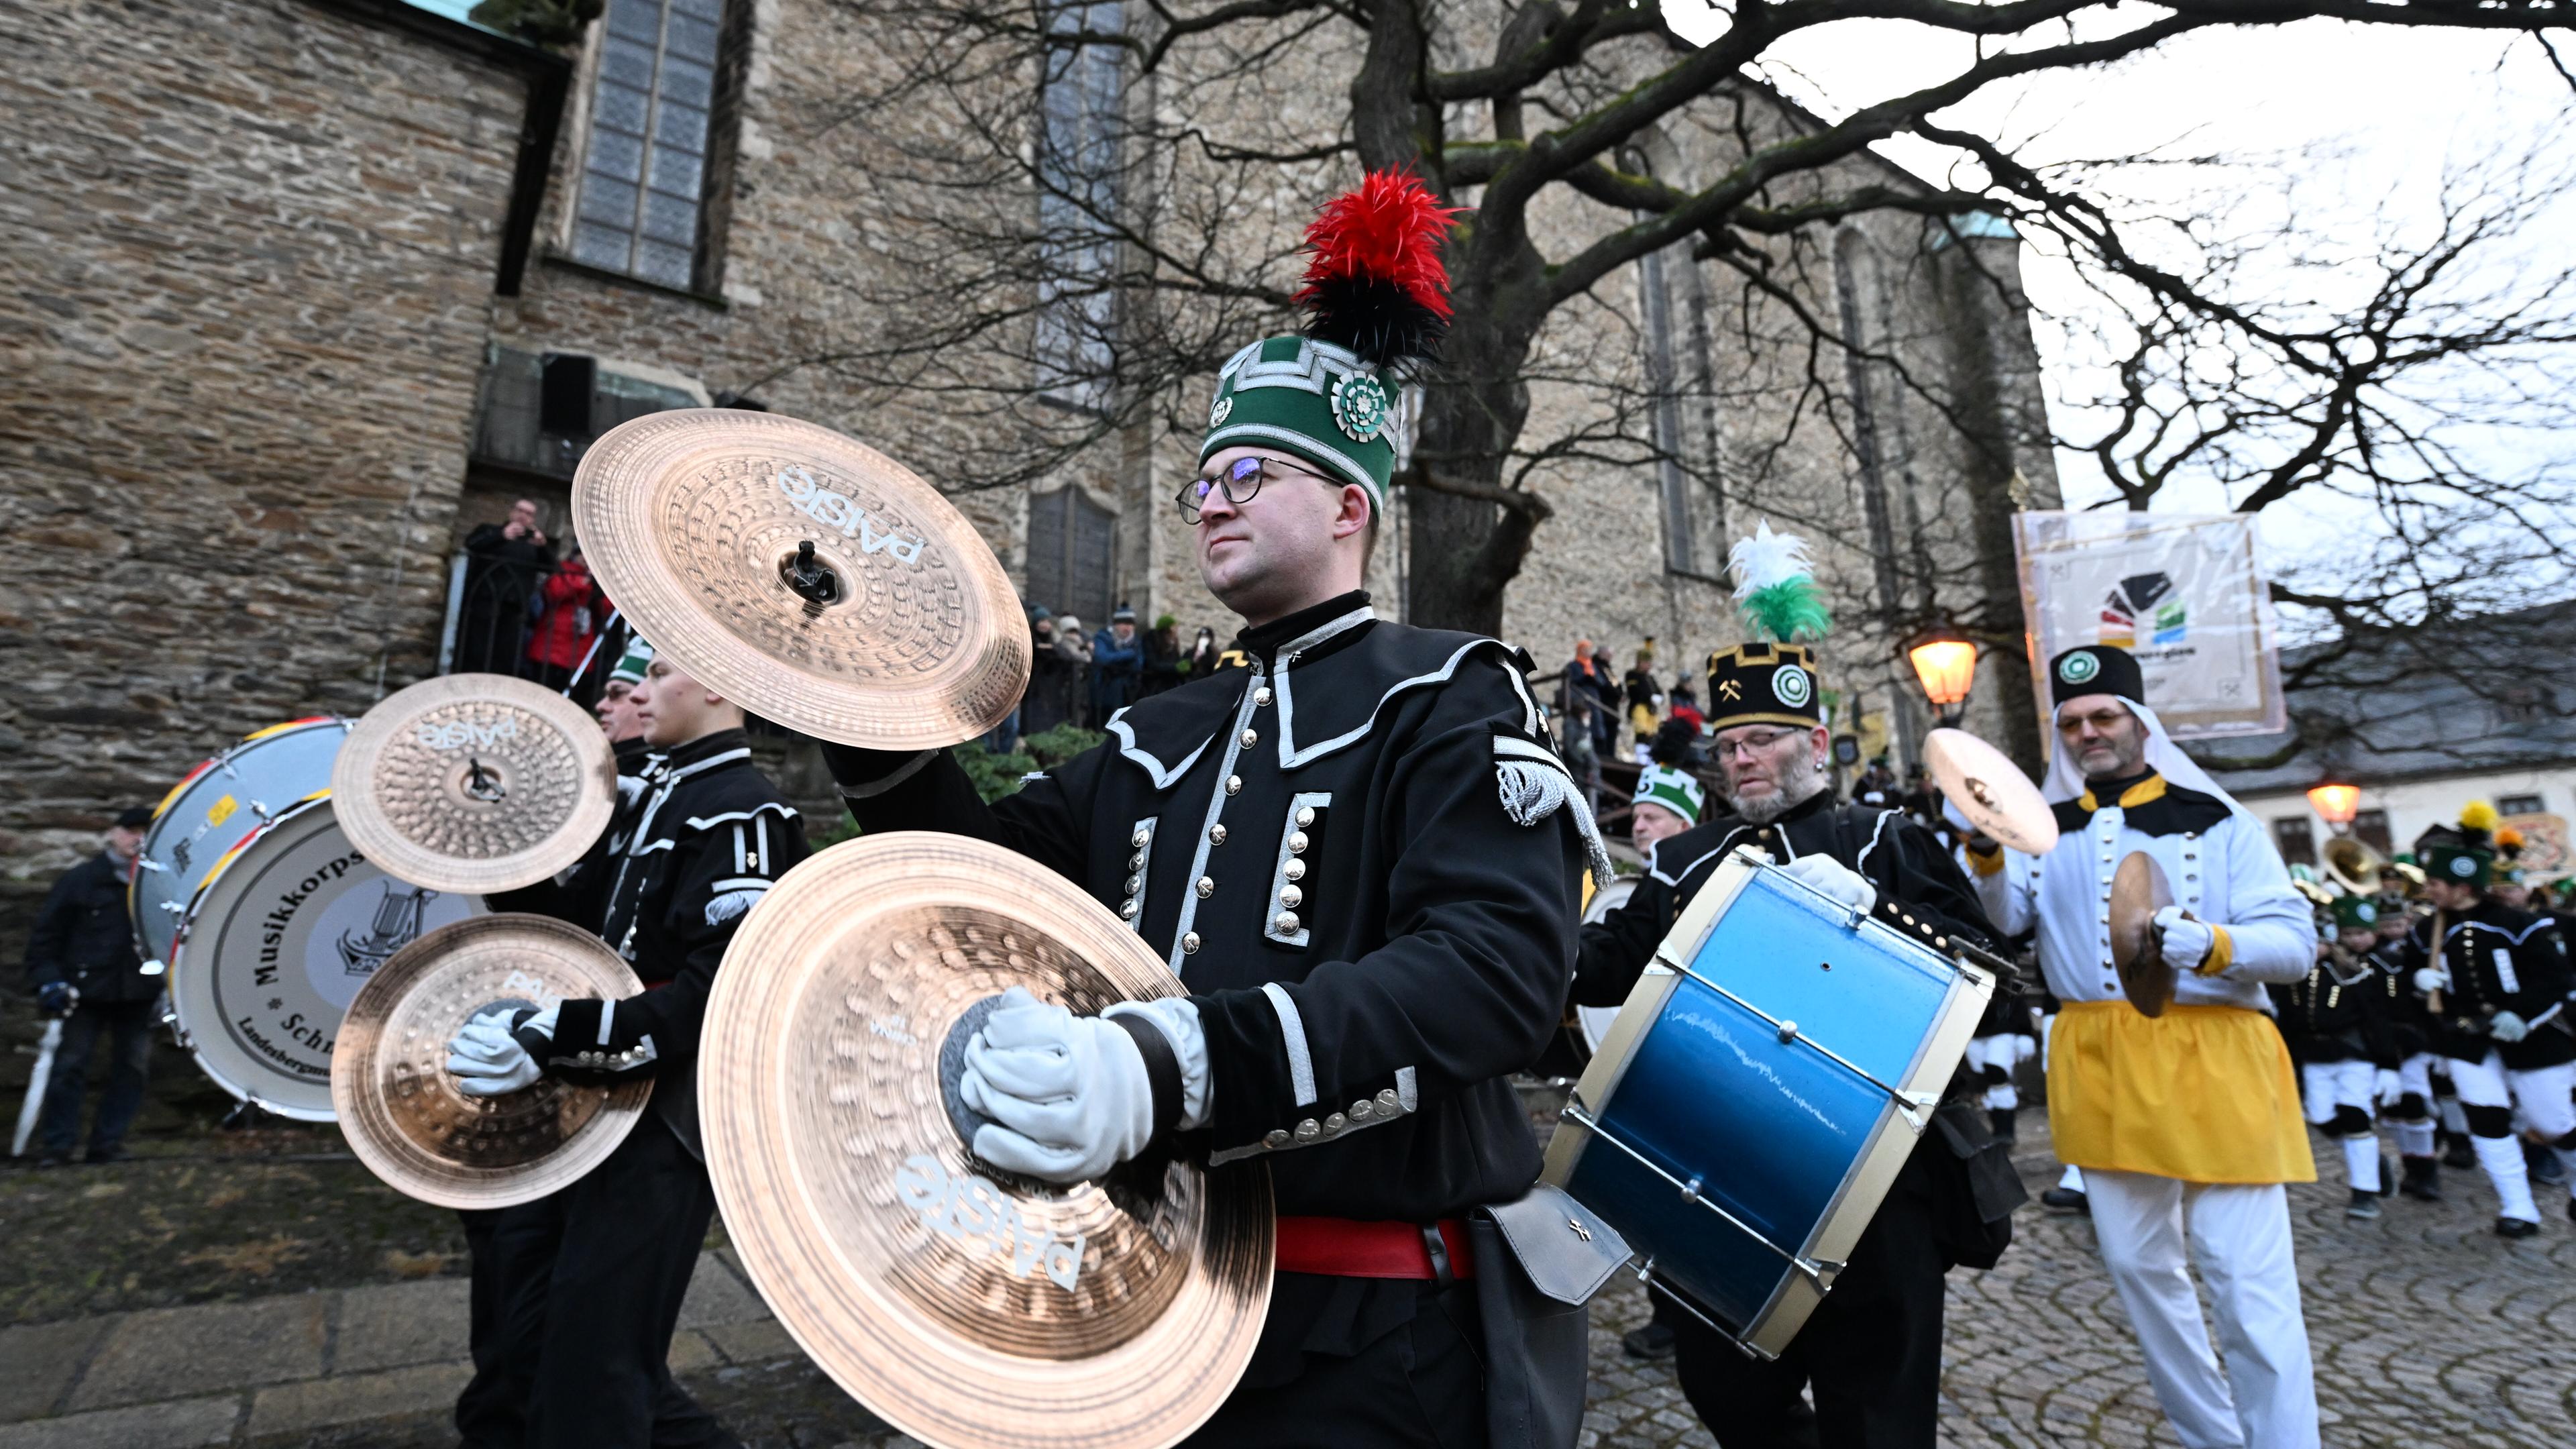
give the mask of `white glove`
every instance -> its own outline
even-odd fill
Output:
[[[2195,972],[2208,957],[2215,944],[2215,931],[2209,924],[2187,918],[2179,907],[2167,906],[2158,911],[2154,918],[2154,925],[2161,933],[2163,960],[2178,972]]]
[[[2436,991],[2447,989],[2450,984],[2447,973],[2438,968],[2428,966],[2417,970],[2413,977],[2414,988],[2420,993],[2428,995]]]
[[[2403,1085],[2398,1072],[2388,1069],[2379,1069],[2375,1077],[2375,1099],[2382,1108],[2395,1107],[2403,1097]]]
[[[1865,914],[1874,909],[1877,902],[1876,890],[1869,881],[1830,857],[1820,854],[1802,856],[1780,868],[1788,875],[1842,905]]]
[[[960,1094],[967,1107],[993,1120],[975,1133],[974,1152],[998,1168],[1065,1185],[1094,1179],[1144,1150],[1153,1135],[1152,1085],[1141,1053],[1125,1029],[1103,1018],[1075,1018],[1067,1008],[1039,1001],[1024,988],[1013,986],[968,1044]]]
[[[2519,1015],[2510,1011],[2500,1011],[2491,1018],[2487,1027],[2487,1033],[2493,1041],[2509,1044],[2520,1042],[2529,1035],[2530,1027]]]
[[[515,1014],[510,1008],[494,1008],[478,1015],[450,1041],[446,1069],[457,1078],[458,1091],[471,1096],[498,1096],[525,1088],[542,1076],[542,1068],[512,1031],[511,1020]],[[556,1019],[556,1008],[550,1008],[530,1018],[522,1027],[550,1041]]]

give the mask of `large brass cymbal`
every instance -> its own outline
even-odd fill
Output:
[[[1222,1403],[1248,1363],[1267,1309],[1275,1250],[1267,1170],[1252,1162],[1211,1170],[1169,1161],[1126,1164],[1098,1182],[1060,1188],[1008,1176],[972,1157],[942,1085],[941,1058],[960,1050],[982,1003],[1014,984],[1086,1014],[1118,1001],[1180,994],[1177,981],[1129,928],[1063,878],[1003,848],[943,833],[871,834],[821,852],[787,873],[734,935],[708,1005],[698,1075],[705,1156],[729,1233],[756,1285],[801,1346],[872,1412],[938,1449],[1047,1445],[1087,1449],[1162,1449],[1192,1432]]]
[[[468,673],[425,679],[377,703],[353,728],[332,764],[333,796],[341,827],[353,845],[387,874],[410,884],[451,892],[486,893],[515,889],[548,878],[581,858],[607,826],[617,798],[614,751],[595,719],[575,704],[532,682],[500,675]]]
[[[2043,855],[2055,847],[2059,833],[2053,810],[2021,769],[1991,744],[1959,729],[1937,728],[1926,737],[1924,753],[1927,766],[1946,799],[1960,810],[1977,830],[2024,854]]]
[[[493,1209],[535,1200],[577,1181],[615,1150],[634,1126],[653,1089],[649,1079],[609,1087],[571,1084],[552,1077],[496,1098],[463,1095],[445,1068],[449,1041],[472,1017],[493,1006],[543,1007],[571,997],[624,998],[642,989],[639,979],[599,938],[554,918],[503,913],[458,921],[423,935],[390,958],[359,992],[342,1020],[333,1054],[330,1086],[337,1119],[354,1152],[379,1178],[412,1198],[453,1209]]]
[[[2176,972],[2163,958],[2161,932],[2153,925],[2156,913],[2174,902],[2162,868],[2145,852],[2131,852],[2115,868],[2108,905],[2109,929],[2114,966],[2127,998],[2144,1016],[2159,1017],[2173,1000]]]
[[[597,439],[578,467],[572,495],[575,523],[601,585],[648,640],[708,686],[759,715],[821,738],[873,748],[912,750],[949,745],[987,732],[1016,706],[1029,680],[1030,639],[1016,591],[974,524],[922,479],[884,454],[818,425],[774,414],[714,409],[664,411],[629,421]]]

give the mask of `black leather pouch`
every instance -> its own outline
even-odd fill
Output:
[[[1626,1243],[1615,1230],[1558,1188],[1540,1182],[1519,1200],[1477,1208],[1469,1219],[1480,1318],[1486,1342],[1486,1391],[1489,1442],[1494,1449],[1572,1449],[1579,1435],[1585,1403],[1588,1362],[1588,1303],[1631,1256]]]

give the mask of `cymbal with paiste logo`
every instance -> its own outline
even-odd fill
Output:
[[[333,761],[331,786],[340,826],[353,845],[388,875],[412,885],[450,892],[487,893],[517,889],[548,878],[579,860],[606,828],[617,800],[615,753],[596,719],[581,707],[533,682],[502,675],[467,673],[425,679],[382,700],[359,719]]]
[[[573,516],[595,576],[642,636],[699,682],[757,715],[819,738],[870,748],[909,751],[951,745],[990,731],[1017,705],[1029,679],[1032,645],[1017,591],[972,522],[926,481],[885,454],[821,426],[776,414],[720,408],[652,413],[610,430],[585,453],[573,485]]]
[[[2011,759],[1982,739],[1953,727],[1930,730],[1923,747],[1926,765],[1947,802],[1957,807],[1975,829],[2026,855],[2044,855],[2055,847],[2059,832],[2054,813],[2038,789]]]
[[[1062,877],[1007,849],[960,836],[912,831],[863,837],[822,851],[785,874],[732,938],[707,1006],[698,1073],[704,1153],[729,1235],[756,1286],[795,1339],[844,1389],[903,1432],[940,1449],[1044,1444],[1085,1449],[1162,1449],[1195,1431],[1235,1387],[1258,1339],[1269,1300],[1276,1244],[1266,1166],[1249,1160],[1215,1168],[1156,1157],[1120,1165],[1100,1180],[1061,1187],[1000,1172],[970,1151],[977,1119],[956,1094],[967,1041],[1010,986],[1089,1015],[1117,1002],[1181,994],[1179,983],[1129,927]]]
[[[501,1208],[535,1200],[576,1182],[616,1149],[635,1125],[654,1088],[649,1078],[610,1086],[578,1084],[550,1076],[495,1098],[468,1096],[445,1069],[449,1043],[475,1016],[495,1008],[540,1010],[569,998],[624,998],[642,990],[631,968],[594,935],[546,916],[503,914],[470,918],[427,932],[389,958],[357,993],[340,1025],[333,1051],[331,1089],[336,1118],[354,1153],[381,1180],[419,1201],[462,1210]]]

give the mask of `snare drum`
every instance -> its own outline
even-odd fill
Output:
[[[1587,1068],[1549,1146],[1545,1176],[1607,1220],[1648,1259],[1640,1272],[1684,1291],[1720,1329],[1764,1359],[1784,1350],[1824,1296],[1930,1118],[1994,988],[1991,979],[1738,853],[1720,864],[1664,941]]]
[[[308,1121],[332,1121],[331,1053],[343,1014],[358,990],[393,953],[427,930],[486,912],[479,897],[416,888],[385,875],[351,846],[336,823],[327,789],[276,811],[212,861],[174,934],[169,997],[179,1040],[210,1077],[237,1097],[284,1117]]]
[[[194,769],[161,799],[142,843],[129,892],[129,907],[147,974],[158,974],[166,967],[178,921],[226,849],[293,804],[330,785],[332,765],[352,722],[339,717],[317,716],[264,728]]]

